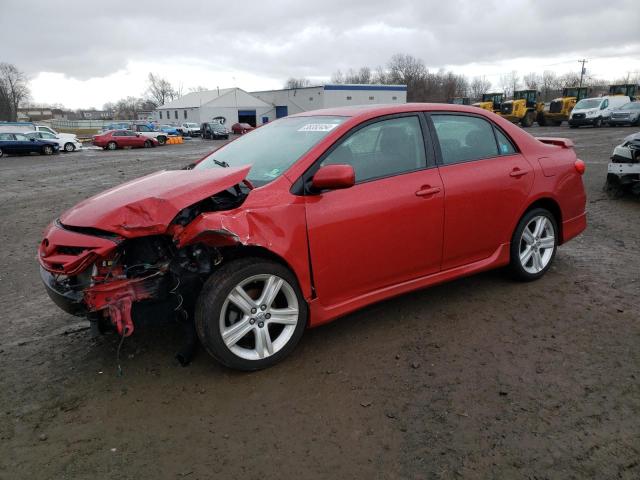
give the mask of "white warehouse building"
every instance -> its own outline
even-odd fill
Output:
[[[179,124],[190,122],[200,124],[204,122],[218,121],[229,127],[238,122],[248,123],[254,126],[260,124],[259,120],[272,108],[269,104],[239,88],[230,88],[206,91],[192,92],[157,108],[154,112],[154,120],[160,123]]]
[[[280,118],[292,114],[319,109],[357,105],[378,104],[406,104],[407,90],[406,85],[356,84],[326,84],[326,85],[288,89],[252,92],[250,94],[273,106],[273,111],[266,112],[269,119]]]
[[[157,108],[154,113],[154,119],[160,123],[180,124],[186,122],[199,123],[217,121],[229,127],[238,121],[257,126],[288,115],[318,109],[357,105],[378,104],[406,104],[407,89],[405,85],[329,84],[319,86],[253,92],[249,93],[239,88],[220,89],[190,93],[178,99]]]

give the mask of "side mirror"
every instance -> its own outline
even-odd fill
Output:
[[[318,190],[332,190],[350,188],[355,184],[355,171],[351,165],[341,164],[337,164],[335,165],[327,165],[320,168],[315,174],[312,179],[312,187]]]

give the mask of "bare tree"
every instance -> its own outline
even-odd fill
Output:
[[[304,78],[298,78],[290,77],[285,83],[284,89],[293,89],[302,88],[310,86],[311,82],[308,79]]]
[[[173,100],[179,96],[177,92],[168,80],[161,78],[158,74],[149,73],[148,78],[148,84],[147,95],[150,101],[154,103],[156,107],[166,104],[168,102]]]
[[[491,87],[491,82],[484,77],[475,77],[470,85],[470,94],[473,99],[481,99],[483,94],[488,92]]]
[[[519,77],[516,71],[511,71],[510,73],[500,76],[499,84],[504,93],[507,98],[513,96],[514,92],[518,89],[519,85]]]
[[[541,76],[534,72],[531,72],[523,76],[523,82],[527,89],[534,90],[538,90],[541,84]]]
[[[18,109],[21,103],[29,98],[30,93],[27,76],[13,65],[6,63],[0,63],[0,119],[11,121],[16,121],[17,117]]]
[[[391,83],[403,84],[407,86],[407,101],[419,101],[421,96],[421,90],[424,90],[424,82],[428,75],[428,71],[425,66],[422,60],[416,58],[410,55],[404,54],[394,54],[388,63],[389,79]]]
[[[195,87],[191,87],[188,89],[190,93],[191,92],[199,92],[208,91],[209,89],[203,86],[197,86]]]

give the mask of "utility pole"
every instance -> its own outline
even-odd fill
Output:
[[[578,63],[581,63],[581,71],[580,78],[579,89],[583,88],[582,87],[584,74],[586,72],[584,64],[588,62],[586,59],[581,59],[583,60],[579,60]]]

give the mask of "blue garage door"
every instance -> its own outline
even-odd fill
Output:
[[[288,106],[276,106],[276,118],[280,118],[284,117],[288,115]]]

